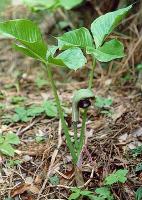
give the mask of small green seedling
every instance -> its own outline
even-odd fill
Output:
[[[23,103],[26,99],[26,98],[22,96],[14,96],[11,98],[11,102],[12,104],[16,104]]]
[[[52,185],[58,185],[60,181],[58,176],[55,175],[50,177],[49,176],[49,180]]]
[[[140,163],[136,165],[135,172],[141,172],[142,170],[142,163]]]
[[[5,109],[6,106],[4,105],[6,104],[0,103],[0,111]]]
[[[142,71],[142,64],[138,64],[136,67],[136,69],[138,72]]]
[[[36,24],[29,20],[23,19],[10,20],[5,22],[0,22],[0,33],[7,36],[7,37],[15,39],[14,46],[16,50],[21,52],[28,56],[41,61],[46,72],[47,70],[48,80],[51,85],[52,90],[54,95],[59,117],[61,120],[64,133],[66,138],[66,142],[72,157],[73,162],[76,166],[80,157],[80,153],[82,149],[84,144],[85,132],[85,126],[87,118],[87,107],[83,112],[81,132],[81,138],[83,138],[83,142],[79,142],[76,137],[76,133],[77,129],[76,123],[74,123],[75,137],[75,142],[72,142],[69,132],[69,128],[64,117],[65,115],[57,91],[52,72],[52,66],[65,67],[71,70],[75,71],[82,68],[87,62],[87,55],[89,54],[92,58],[93,63],[88,84],[88,94],[93,90],[91,90],[93,82],[94,72],[96,64],[96,60],[102,62],[108,62],[115,59],[121,58],[125,56],[124,51],[124,46],[119,40],[115,39],[106,40],[109,34],[116,28],[126,15],[132,7],[131,5],[129,6],[118,10],[113,12],[108,13],[99,17],[92,22],[91,27],[91,32],[86,28],[82,27],[78,29],[64,33],[63,35],[56,38],[58,42],[58,46],[50,46],[46,44],[41,35],[40,29],[38,28]],[[76,1],[66,1],[65,5],[72,4],[72,2],[78,2]],[[86,98],[86,92],[84,92],[84,98],[82,94],[82,99]],[[77,106],[75,112],[78,113],[78,108]],[[64,0],[60,0],[61,3],[65,2]],[[78,91],[78,95],[80,95],[80,91]],[[73,111],[74,113],[74,106]]]
[[[124,169],[119,169],[121,170],[118,170],[115,172],[106,177],[104,182],[106,186],[107,185],[112,185],[112,184],[120,182],[121,183],[125,183],[127,179],[126,174],[127,176],[128,170]]]
[[[111,98],[104,98],[100,96],[95,96],[95,105],[96,107],[101,109],[106,108],[108,108],[112,105],[113,101]]]
[[[112,111],[110,110],[111,104],[112,106],[113,100],[110,98],[104,98],[100,96],[95,96],[95,107],[97,107],[101,114],[105,115],[109,117],[113,116],[112,115]]]
[[[9,168],[13,168],[13,167],[18,165],[22,162],[19,160],[13,160],[11,159],[7,161],[6,166]]]
[[[72,193],[69,198],[69,200],[78,199],[81,197],[88,197],[88,199],[93,200],[114,200],[114,198],[112,194],[111,193],[110,187],[115,183],[125,183],[127,179],[126,176],[128,172],[129,171],[125,169],[122,169],[118,170],[114,173],[111,174],[105,178],[104,183],[105,186],[101,187],[96,189],[95,192],[90,191],[86,190],[83,190],[79,188],[75,188],[71,189]]]
[[[136,157],[142,154],[142,145],[140,146],[139,146],[131,150],[131,154],[132,153],[134,157]]]
[[[46,101],[44,102],[40,105],[32,105],[32,106],[28,108],[22,107],[17,107],[15,110],[15,114],[11,117],[10,115],[11,120],[14,122],[19,122],[19,121],[23,122],[27,122],[31,120],[33,118],[42,114],[46,114],[46,116],[51,117],[56,117],[57,115],[57,108],[55,104],[53,104],[55,103],[50,101]]]
[[[43,87],[48,85],[48,81],[40,76],[39,75],[35,81],[35,85],[40,89]]]
[[[10,156],[12,156],[13,157],[15,152],[15,148],[14,150],[13,145],[18,145],[20,142],[19,137],[15,134],[12,132],[10,132],[5,135],[0,135],[0,152],[5,155]]]

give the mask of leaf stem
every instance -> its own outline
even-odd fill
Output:
[[[80,136],[79,146],[77,154],[79,156],[81,151],[84,144],[85,138],[85,133],[86,125],[87,113],[88,109],[86,108],[83,113],[82,120],[82,124]]]
[[[78,134],[77,122],[73,122],[74,134],[74,140],[76,151],[78,148],[78,139],[77,132]]]
[[[49,80],[51,85],[52,91],[54,95],[57,106],[59,116],[61,120],[62,124],[66,139],[67,145],[71,154],[74,164],[76,164],[77,160],[77,157],[72,143],[71,140],[69,133],[68,127],[65,120],[64,115],[64,113],[62,109],[59,97],[57,91],[56,86],[54,82],[52,73],[51,68],[51,66],[49,65],[45,65],[47,72]]]
[[[94,73],[96,65],[96,60],[94,56],[92,54],[93,63],[92,68],[90,73],[90,77],[88,87],[90,90],[92,87],[93,81]]]
[[[86,123],[87,117],[87,113],[88,109],[86,108],[84,111],[82,118],[82,124],[80,136],[80,140],[79,144],[78,155],[78,157],[80,153],[84,144],[85,136]],[[94,56],[92,54],[93,63],[92,70],[91,68],[90,76],[88,84],[88,88],[91,89],[93,84],[94,71],[95,71],[96,64],[96,60]]]

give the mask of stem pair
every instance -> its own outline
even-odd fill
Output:
[[[73,161],[74,164],[76,164],[78,160],[78,157],[82,149],[84,143],[85,137],[85,131],[87,116],[87,108],[84,110],[82,124],[80,139],[79,143],[78,145],[77,130],[77,123],[76,123],[73,124],[74,130],[75,147],[72,142],[69,134],[69,130],[64,117],[64,114],[60,101],[57,91],[56,86],[54,82],[52,73],[50,64],[46,64],[45,67],[47,71],[48,77],[51,84],[52,91],[54,95],[57,106],[59,116],[61,120],[62,126],[65,134],[66,140],[67,145],[71,154]],[[94,57],[93,58],[93,65],[92,69],[90,73],[89,85],[88,88],[91,89],[93,81],[94,72],[96,63]],[[77,149],[77,153],[76,151]]]

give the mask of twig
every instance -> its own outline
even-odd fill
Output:
[[[42,193],[48,181],[51,171],[53,171],[53,165],[55,161],[57,155],[60,147],[62,143],[61,132],[62,131],[61,120],[59,120],[59,124],[58,135],[58,145],[57,149],[55,149],[52,155],[51,161],[47,174],[43,184],[40,190],[38,195],[37,200],[39,200]]]

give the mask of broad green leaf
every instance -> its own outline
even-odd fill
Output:
[[[84,66],[87,61],[80,48],[74,47],[72,48],[70,48],[66,50],[60,54],[56,57],[54,58],[50,56],[49,55],[48,61],[49,63],[61,66],[65,66],[73,70],[76,70]]]
[[[6,143],[2,143],[4,144],[0,144],[0,151],[4,154],[10,156],[12,156],[13,158],[14,154],[14,150],[12,146],[10,145],[12,144]]]
[[[118,182],[123,183],[125,183],[127,179],[126,174],[127,176],[128,170],[124,169],[119,169],[121,170],[118,170],[114,173],[111,174],[105,178],[105,185],[111,185]]]
[[[96,48],[98,49],[94,49],[90,48],[88,51],[88,53],[90,53],[94,55],[96,59],[102,62],[108,62],[115,59],[124,57],[125,56],[124,53],[124,48],[123,44],[119,41],[115,39],[109,41],[104,43],[103,46]]]
[[[69,10],[75,7],[83,2],[83,0],[60,0],[60,5],[62,6],[67,10]]]
[[[23,53],[24,54],[28,56],[42,61],[45,62],[46,58],[47,47],[46,46],[43,42],[39,41],[41,42],[28,43],[24,42],[25,46],[20,44],[15,44],[13,45],[14,49],[18,51]]]
[[[136,192],[135,194],[136,200],[142,200],[142,187],[139,187]]]
[[[0,33],[1,33],[11,38],[13,38],[20,41],[32,43],[42,40],[40,29],[37,26],[37,25],[32,22],[33,21],[22,19],[18,19],[14,20],[10,20],[5,22],[1,22],[0,25]]]
[[[46,101],[43,103],[43,107],[45,112],[47,116],[52,117],[56,117],[58,112],[57,113],[57,108],[53,102],[51,101]]]
[[[128,12],[132,7],[132,5],[129,6],[118,10],[113,12],[110,12],[97,18],[91,25],[91,31],[93,35],[95,42],[97,48],[102,45],[102,44],[104,40],[107,36],[108,35],[112,32],[114,28],[116,28],[126,15]]]
[[[47,48],[42,39],[41,33],[40,30],[37,25],[32,22],[32,21],[24,19],[18,19],[14,20],[10,20],[5,22],[1,22],[0,25],[0,33],[6,35],[6,36],[17,40],[20,44],[17,44],[14,46],[16,50],[20,51],[25,54],[32,57],[40,60],[44,62],[46,58],[46,54]]]
[[[5,137],[5,142],[11,144],[15,144],[16,145],[20,143],[20,140],[18,136],[12,132],[10,132],[6,134]]]
[[[88,29],[87,29],[83,27],[81,27],[81,28],[73,30],[63,34],[62,36],[58,37],[58,44],[59,48],[64,49],[66,49],[72,47],[79,47],[83,49],[86,49],[87,46],[92,47],[94,47],[93,42],[92,36],[91,35]]]

